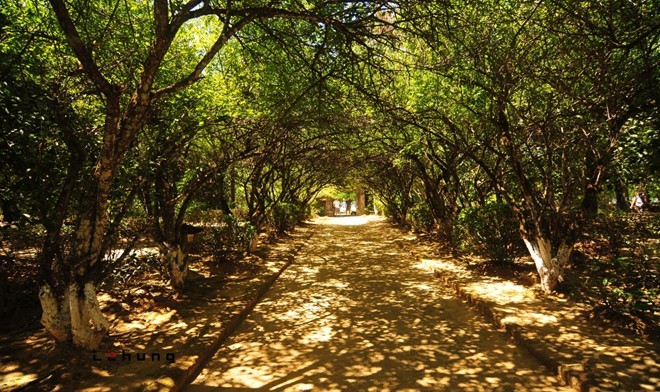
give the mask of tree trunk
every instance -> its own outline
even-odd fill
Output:
[[[563,241],[553,256],[551,242],[547,239],[540,237],[536,239],[522,238],[536,266],[540,277],[542,289],[545,293],[549,293],[555,290],[558,283],[563,281],[563,271],[570,255],[573,247]]]
[[[614,180],[614,187],[616,198],[616,205],[619,210],[626,212],[630,211],[629,199],[628,190],[623,180],[619,177]]]
[[[591,184],[588,184],[585,189],[584,198],[582,202],[582,209],[586,217],[593,219],[597,216],[598,212],[598,191],[597,187]]]
[[[253,254],[256,250],[259,243],[259,238],[257,233],[255,230],[255,232],[252,237],[252,238],[249,243],[247,249],[247,253],[249,254]]]
[[[62,276],[45,276],[39,295],[43,311],[41,323],[59,342],[70,341],[76,346],[89,350],[96,350],[109,329],[109,325],[102,313],[96,297],[96,289],[95,282],[103,269],[103,260],[102,247],[105,236],[108,219],[107,205],[109,192],[117,160],[106,148],[102,152],[95,174],[96,182],[80,207],[80,219],[76,228],[72,251],[64,263]],[[42,263],[43,273],[54,273],[46,264],[52,261],[56,247],[56,238],[59,233],[59,227],[55,226],[50,231],[42,251]],[[56,292],[55,285],[65,288],[62,292]],[[113,137],[106,135],[106,139]]]
[[[585,165],[585,172],[588,177],[584,190],[584,196],[581,207],[585,217],[592,219],[596,217],[598,213],[598,203],[599,185],[603,174],[604,166],[600,161],[596,159],[594,152],[590,149],[588,149],[586,154]]]
[[[0,315],[3,315],[6,309],[8,301],[7,291],[8,285],[8,277],[6,271],[2,270],[4,271],[0,271]]]
[[[42,314],[41,323],[59,342],[71,341],[71,322],[69,296],[69,291],[65,289],[64,298],[58,298],[50,285],[46,283],[40,287],[39,296],[42,308]]]
[[[188,271],[188,258],[182,246],[179,244],[169,245],[171,244],[160,244],[160,254],[161,260],[164,264],[166,266],[172,287],[177,290],[182,290],[185,285],[185,281]]]
[[[109,329],[109,324],[102,313],[97,298],[95,285],[91,282],[86,282],[82,288],[76,283],[69,285],[69,295],[70,305],[72,338],[74,345],[85,348],[89,350],[94,350],[98,348],[103,338]]]
[[[453,236],[454,224],[454,217],[448,217],[443,220],[434,222],[438,231],[438,237],[441,242],[445,245],[452,249],[456,247]]]
[[[359,186],[356,190],[356,198],[357,208],[356,215],[360,216],[365,214],[366,208],[366,194],[364,188],[360,187]]]
[[[229,186],[230,190],[229,195],[229,200],[232,206],[234,206],[236,202],[236,179],[237,175],[236,170],[234,166],[232,166],[230,170],[230,182]],[[223,190],[224,188],[224,183],[223,185]]]
[[[41,286],[39,294],[43,312],[41,321],[45,328],[59,341],[72,341],[75,346],[84,348],[88,350],[97,350],[109,329],[109,324],[102,314],[97,298],[95,285],[91,282],[87,282],[82,286],[77,283],[71,283],[62,297],[58,298],[48,284]]]

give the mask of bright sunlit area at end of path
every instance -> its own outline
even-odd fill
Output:
[[[312,220],[308,223],[315,224],[329,225],[348,226],[357,226],[366,224],[370,222],[377,221],[381,221],[387,219],[383,217],[376,215],[363,215],[361,216],[345,216],[323,217],[319,217]]]

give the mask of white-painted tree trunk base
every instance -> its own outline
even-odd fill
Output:
[[[41,322],[48,332],[52,334],[58,342],[65,342],[71,340],[71,319],[69,303],[69,292],[66,291],[63,299],[58,299],[50,285],[45,284],[40,287],[39,296],[42,309],[42,313]]]
[[[176,289],[183,289],[185,285],[188,269],[187,256],[179,244],[175,247],[165,246],[161,246],[161,258],[166,266],[168,271],[169,276],[172,287]]]
[[[544,238],[539,238],[533,241],[523,238],[525,244],[537,268],[540,278],[542,290],[546,293],[550,293],[555,290],[558,283],[563,282],[563,271],[573,247],[562,243],[554,256],[551,248],[551,242]]]
[[[45,328],[60,342],[71,341],[75,346],[90,350],[96,350],[109,329],[109,324],[101,312],[97,298],[94,283],[88,283],[81,289],[77,283],[71,283],[62,297],[58,299],[48,284],[41,286],[39,294],[43,312],[41,321]]]
[[[72,338],[74,345],[89,350],[95,350],[99,347],[101,342],[109,329],[109,324],[101,312],[96,293],[94,284],[88,281],[81,290],[78,284],[74,283],[69,286],[69,294],[71,314],[71,324]]]

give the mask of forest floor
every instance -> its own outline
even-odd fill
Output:
[[[55,343],[38,325],[37,305],[26,302],[25,311],[5,322],[13,331],[0,334],[0,390],[161,390],[173,387],[274,275],[289,262],[293,262],[241,326],[220,349],[188,390],[347,390],[560,390],[557,373],[584,385],[596,385],[606,389],[648,389],[659,383],[657,342],[597,324],[589,316],[590,310],[561,296],[540,296],[536,287],[500,273],[501,277],[488,275],[468,261],[439,256],[433,246],[376,218],[366,217],[320,218],[297,229],[290,235],[239,260],[220,262],[202,254],[194,255],[191,280],[184,294],[173,294],[158,274],[142,273],[121,291],[100,294],[101,305],[112,324],[111,334],[98,353],[81,353]],[[476,305],[488,319],[455,298],[457,294]],[[147,355],[146,360],[138,360],[137,354]],[[160,360],[151,359],[151,354],[160,354]],[[514,336],[516,345],[503,330]],[[498,332],[491,321],[503,329]]]
[[[193,253],[188,284],[183,293],[177,294],[169,287],[161,274],[146,263],[137,265],[140,270],[119,290],[100,292],[99,301],[104,314],[111,324],[110,334],[96,353],[82,352],[71,349],[68,345],[56,344],[39,323],[39,304],[30,288],[22,285],[17,311],[5,322],[0,335],[0,390],[49,391],[111,391],[160,390],[169,389],[193,363],[198,354],[206,349],[232,320],[241,312],[270,278],[295,255],[297,251],[313,233],[315,225],[302,225],[293,232],[270,244],[262,244],[252,255],[235,257],[220,261],[208,252]]]

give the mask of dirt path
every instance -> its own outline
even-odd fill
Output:
[[[349,390],[353,391],[422,390],[561,390],[553,376],[527,353],[519,350],[500,333],[494,331],[488,322],[459,301],[426,270],[422,268],[411,254],[406,237],[383,221],[359,217],[321,218],[317,233],[233,337],[224,345],[189,389],[193,391],[220,390]]]

